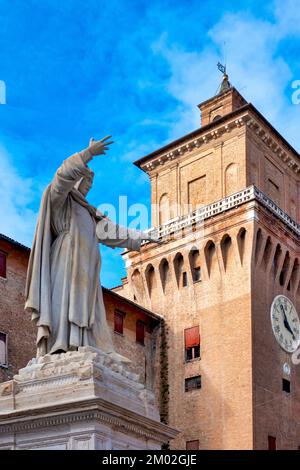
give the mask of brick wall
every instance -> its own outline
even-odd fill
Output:
[[[0,367],[0,381],[10,380],[13,375],[17,373],[19,369],[25,366],[31,358],[35,356],[36,352],[35,348],[36,330],[32,323],[29,315],[24,313],[24,295],[27,265],[30,251],[0,238],[0,251],[7,253],[7,273],[6,278],[0,278],[0,331],[8,335],[8,367]]]
[[[159,349],[158,345],[160,329],[160,323],[157,318],[151,317],[136,304],[127,302],[125,299],[112,292],[107,289],[103,289],[104,299],[108,324],[111,330],[114,346],[117,352],[132,361],[127,367],[135,373],[139,374],[141,382],[145,384],[148,389],[158,389],[157,382],[158,378],[156,374],[155,365],[159,359]],[[124,314],[123,334],[114,332],[114,314],[116,310]],[[136,324],[138,320],[145,324],[145,344],[143,345],[136,341]]]
[[[282,294],[288,297],[293,303],[299,315],[300,307],[299,273],[291,279],[292,271],[296,258],[300,263],[299,252],[299,242],[296,237],[286,232],[283,225],[270,215],[260,211],[259,220],[256,224],[256,234],[260,233],[254,241],[256,246],[252,269],[252,305],[253,327],[253,389],[254,397],[253,408],[254,430],[254,449],[268,449],[268,435],[276,437],[278,450],[297,450],[300,445],[300,365],[293,364],[291,354],[283,350],[277,342],[272,331],[270,316],[271,305],[275,296]],[[280,273],[283,267],[283,262],[287,251],[289,252],[290,260],[287,270],[287,275],[283,283],[280,282]],[[289,380],[291,385],[291,393],[287,393],[282,390],[282,378]],[[281,249],[281,254],[275,267],[273,261],[275,248],[279,245]],[[285,374],[283,367],[287,363],[290,367],[290,375]]]

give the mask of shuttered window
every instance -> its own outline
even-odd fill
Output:
[[[136,324],[136,342],[140,343],[140,344],[144,345],[145,335],[145,325],[143,322],[139,321],[137,321]]]
[[[185,347],[188,348],[201,345],[200,344],[200,339],[199,326],[196,326],[191,328],[185,329]]]
[[[1,252],[0,253],[0,277],[6,278],[6,261],[7,255],[5,253]]]
[[[268,450],[276,450],[277,446],[276,445],[276,437],[272,436],[269,435],[268,438]]]
[[[195,326],[191,328],[189,328],[184,330],[185,342],[185,360],[188,361],[195,359],[200,357],[200,337],[199,326]]]
[[[3,364],[7,364],[7,335],[1,332],[0,333],[0,364],[5,365]]]
[[[186,450],[199,450],[199,440],[192,440],[190,441],[186,441]]]
[[[188,392],[192,390],[199,389],[201,388],[201,376],[199,375],[200,376],[196,376],[188,378],[185,379],[185,392]]]
[[[116,311],[115,310],[114,317],[114,330],[116,333],[123,334],[123,327],[124,319],[124,315],[122,312]]]
[[[202,281],[201,280],[201,269],[200,267],[196,267],[194,270],[194,282]]]

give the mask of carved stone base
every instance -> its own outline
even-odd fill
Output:
[[[31,360],[27,366],[11,381],[0,384],[0,449],[62,449],[66,450],[81,449],[160,449],[161,444],[174,438],[179,432],[159,422],[158,411],[154,402],[154,395],[138,381],[138,376],[126,370],[126,366],[115,357],[90,347],[82,347],[77,351],[45,356]]]

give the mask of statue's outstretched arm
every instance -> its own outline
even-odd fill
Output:
[[[107,140],[111,137],[107,136],[99,141],[90,140],[89,147],[71,156],[64,161],[57,171],[51,184],[51,201],[54,208],[62,205],[66,199],[68,194],[72,189],[77,181],[78,181],[83,177],[90,177],[91,172],[87,165],[88,162],[95,156],[104,154],[109,147],[108,147],[112,142]]]
[[[118,247],[121,248],[126,248],[133,251],[139,251],[142,241],[148,241],[158,243],[160,242],[158,240],[147,233],[140,230],[130,229],[120,225],[116,224],[111,220],[107,217],[105,217],[98,222],[96,228],[96,232],[99,242],[107,246],[114,248]]]

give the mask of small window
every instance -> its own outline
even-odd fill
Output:
[[[199,326],[194,326],[196,327],[189,328],[184,330],[185,344],[185,359],[186,361],[190,361],[192,360],[200,357],[200,339]]]
[[[276,437],[272,436],[269,435],[268,438],[268,450],[276,450],[277,446],[276,448]]]
[[[125,314],[119,311],[115,311],[114,316],[114,332],[118,333],[119,334],[123,334],[123,330],[124,318]]]
[[[187,272],[183,272],[182,275],[182,279],[183,287],[186,287],[188,283],[187,280]]]
[[[199,440],[193,440],[191,441],[186,441],[186,450],[199,450]]]
[[[200,346],[196,346],[192,348],[186,348],[186,362],[191,361],[200,357]]]
[[[290,381],[286,379],[282,379],[282,390],[287,393],[290,393]]]
[[[198,376],[192,377],[185,379],[185,392],[187,392],[196,389],[200,389],[201,387],[201,377],[200,375]]]
[[[6,261],[7,255],[5,253],[1,252],[0,253],[0,277],[6,278]]]
[[[0,365],[6,365],[7,363],[7,335],[4,333],[0,332]]]
[[[194,267],[194,282],[198,282],[201,281],[201,269],[200,267],[196,267],[195,269]]]
[[[136,342],[141,344],[144,345],[145,343],[145,324],[142,322],[138,320],[136,323]]]

